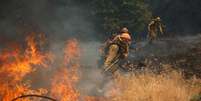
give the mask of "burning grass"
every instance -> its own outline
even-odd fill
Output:
[[[82,94],[76,86],[79,82],[82,76],[86,74],[79,75],[80,65],[81,67],[80,60],[81,54],[79,44],[77,40],[75,39],[68,40],[63,48],[63,54],[61,63],[54,65],[59,67],[52,73],[52,77],[46,77],[51,79],[50,84],[50,87],[43,88],[33,89],[30,81],[25,80],[26,76],[30,75],[34,72],[40,68],[47,67],[44,69],[48,69],[51,67],[51,63],[47,62],[48,61],[54,62],[54,58],[53,53],[45,51],[45,52],[40,50],[41,45],[44,45],[43,38],[40,33],[38,37],[35,33],[31,33],[26,39],[26,48],[20,48],[17,46],[5,49],[2,51],[0,51],[0,101],[10,101],[15,98],[22,95],[33,94],[41,95],[50,96],[60,101],[189,101],[190,97],[195,93],[199,92],[200,88],[200,80],[197,79],[185,80],[182,75],[183,74],[173,71],[166,73],[156,74],[149,72],[133,75],[135,74],[131,74],[126,76],[118,76],[105,92],[105,94],[98,96],[91,96],[84,94]],[[24,98],[19,101],[39,101],[42,99],[36,98],[38,99],[28,98]],[[42,82],[47,82],[45,81],[39,81]]]

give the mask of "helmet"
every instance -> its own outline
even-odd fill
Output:
[[[129,33],[122,33],[120,36],[121,39],[125,41],[131,41],[131,35],[130,37]]]
[[[156,17],[156,21],[161,21],[160,17]]]
[[[125,27],[121,29],[121,33],[128,33],[129,32],[127,28]]]

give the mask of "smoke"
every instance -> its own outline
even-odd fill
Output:
[[[63,48],[67,39],[73,38],[77,38],[80,44],[81,50],[81,69],[80,67],[81,75],[81,79],[77,85],[79,89],[82,94],[91,94],[96,95],[97,86],[101,85],[104,81],[104,77],[101,73],[97,62],[100,58],[100,55],[98,51],[100,44],[97,40],[97,33],[94,29],[94,25],[89,16],[88,8],[78,5],[70,0],[19,0],[14,0],[10,1],[1,1],[3,6],[0,7],[0,35],[8,38],[8,40],[20,40],[30,32],[34,31],[35,32],[43,32],[48,37],[49,43],[49,50],[54,53],[56,57],[55,62],[57,64],[53,64],[49,71],[41,70],[37,71],[26,79],[32,80],[33,87],[49,86],[50,82],[50,79],[55,71],[58,69],[58,64],[61,63],[63,54]],[[176,39],[174,39],[166,42],[158,42],[155,46],[151,47],[145,47],[142,51],[135,53],[130,54],[135,56],[130,58],[135,59],[136,54],[138,54],[137,58],[140,57],[144,57],[148,54],[155,53],[159,55],[168,53],[171,54],[181,49],[173,43],[177,43]],[[112,82],[108,82],[103,90],[107,91],[114,85]],[[183,42],[187,42],[186,40],[195,40],[191,38],[186,38]],[[164,49],[159,52],[154,49]],[[181,43],[180,47],[187,43]],[[170,44],[169,41],[175,41]],[[172,51],[166,50],[172,48]],[[3,39],[1,37],[0,43]],[[185,50],[185,46],[184,48],[181,50]]]
[[[38,69],[33,73],[25,78],[25,80],[30,80],[33,88],[45,88],[49,89],[51,82],[51,78],[60,67],[59,66],[60,63],[63,62],[63,54],[65,43],[68,39],[75,38],[79,41],[81,50],[81,66],[80,70],[82,74],[81,80],[78,85],[78,87],[83,94],[88,93],[93,93],[95,88],[103,81],[103,77],[98,68],[97,63],[99,59],[100,55],[98,51],[100,44],[97,40],[98,40],[96,32],[94,29],[94,24],[89,15],[89,9],[77,3],[72,0],[23,0],[17,1],[19,0],[5,1],[1,1],[0,5],[6,5],[0,7],[0,36],[5,38],[0,38],[0,42],[6,43],[10,41],[19,41],[24,44],[24,38],[32,32],[36,32],[36,34],[40,33],[44,33],[47,38],[48,42],[47,51],[51,51],[55,55],[54,64],[51,64],[51,67],[47,67],[50,69]]]
[[[1,1],[3,6],[0,9],[1,10],[0,17],[0,34],[6,36],[10,39],[20,39],[21,36],[30,32],[42,32],[46,34],[51,40],[51,41],[64,40],[67,38],[73,37],[77,37],[78,39],[86,41],[91,40],[97,39],[95,36],[94,25],[89,16],[89,12],[88,8],[84,7],[81,5],[77,4],[71,0],[23,0],[19,1],[17,0],[14,0],[10,1]]]
[[[198,44],[201,38],[200,34],[192,36],[186,36],[182,37],[180,36],[168,38],[158,38],[158,40],[156,40],[151,44],[147,41],[138,42],[136,45],[136,51],[131,51],[129,59],[130,58],[132,61],[144,59],[150,57],[158,57],[174,55],[183,53],[187,52],[191,49],[197,46],[194,45]]]

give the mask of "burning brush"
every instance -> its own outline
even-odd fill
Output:
[[[192,80],[188,80],[183,79],[182,74],[175,72],[163,74],[155,74],[150,72],[139,74],[120,75],[119,77],[113,79],[113,83],[109,84],[106,81],[105,83],[109,85],[105,91],[104,95],[96,96],[90,96],[86,94],[81,93],[76,85],[80,83],[82,78],[80,78],[86,74],[79,75],[80,71],[79,72],[81,66],[80,61],[81,55],[81,51],[79,43],[76,39],[71,39],[66,42],[63,48],[63,53],[61,57],[62,62],[55,63],[56,55],[49,51],[42,51],[41,48],[45,44],[43,35],[41,34],[31,33],[26,39],[26,48],[21,48],[22,46],[18,45],[13,47],[13,45],[7,47],[0,52],[0,101],[42,101],[45,99],[53,101],[171,101],[188,101],[193,94],[197,92],[199,87],[194,86],[195,82],[200,81],[196,79]],[[46,87],[37,88],[32,85],[32,81],[27,79],[26,77],[36,72],[41,70],[41,68],[45,70],[50,70],[52,75],[48,75],[49,81],[41,81],[50,84]],[[50,68],[56,66],[59,68]],[[52,65],[54,63],[56,64]]]

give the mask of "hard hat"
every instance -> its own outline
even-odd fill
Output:
[[[131,41],[131,35],[130,37],[129,33],[122,33],[120,36],[120,37],[122,40]]]
[[[161,21],[160,17],[156,17],[157,22],[158,21]]]
[[[129,32],[127,28],[125,27],[121,29],[121,33],[128,33]]]

